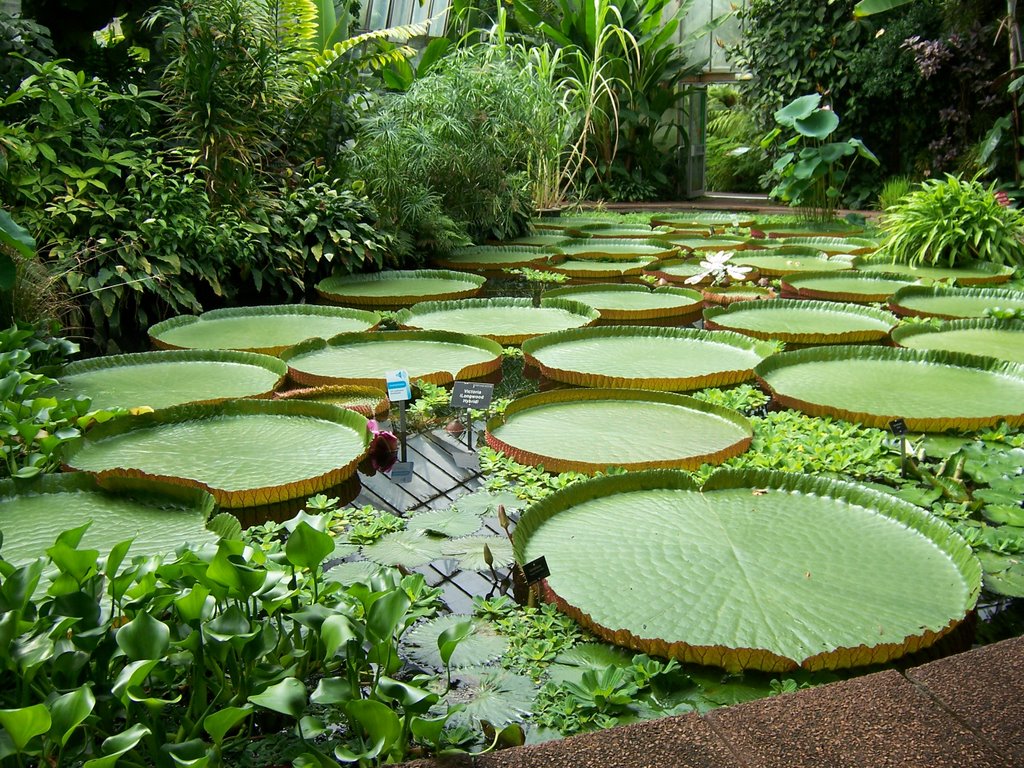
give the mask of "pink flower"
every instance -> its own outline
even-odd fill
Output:
[[[369,420],[366,427],[373,435],[369,445],[367,456],[360,466],[361,471],[368,476],[372,476],[379,472],[389,472],[398,459],[399,440],[392,432],[381,429],[375,420]]]

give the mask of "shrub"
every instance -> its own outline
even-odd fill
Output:
[[[770,168],[765,152],[758,146],[761,135],[755,126],[753,116],[738,88],[731,85],[720,84],[708,86],[707,138],[705,179],[707,188],[712,191],[728,192],[733,191],[756,191],[760,189],[759,180]]]
[[[994,193],[994,185],[986,187],[976,179],[966,181],[957,176],[947,175],[944,180],[926,180],[899,203],[887,210],[881,225],[887,237],[880,251],[895,262],[955,266],[967,260],[981,260],[1024,268],[1024,213],[1002,204]]]

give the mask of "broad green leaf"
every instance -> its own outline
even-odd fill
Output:
[[[438,636],[437,644],[442,665],[447,668],[451,660],[453,654],[460,643],[470,636],[474,629],[473,621],[462,621],[447,628]]]
[[[146,612],[139,612],[133,619],[118,629],[115,638],[118,645],[128,658],[134,661],[142,660],[161,659],[169,647],[170,639],[170,628],[164,623],[156,619]]]
[[[423,714],[440,699],[438,694],[421,687],[417,686],[386,676],[381,676],[378,682],[377,691],[383,697],[394,701],[400,704],[404,711],[419,714]]]
[[[316,569],[328,556],[334,552],[335,544],[334,539],[326,533],[315,529],[303,520],[288,537],[285,548],[288,561],[295,566],[312,570]]]
[[[388,753],[402,733],[402,725],[398,715],[386,705],[373,700],[355,699],[346,704],[346,713],[357,722],[365,732],[369,746],[362,755],[358,755],[345,748],[340,746],[335,749],[336,756],[343,762],[355,762],[361,759],[372,759]]]
[[[979,355],[1017,363],[1024,363],[1024,322],[992,319],[972,318],[944,322],[938,326],[924,324],[904,325],[894,330],[892,339],[901,346],[925,350],[941,350]]]
[[[388,592],[372,603],[367,614],[366,625],[366,635],[368,640],[374,644],[389,641],[399,632],[403,629],[403,623],[407,612],[411,606],[411,602],[407,594],[403,590],[395,589]]]
[[[781,472],[719,471],[700,489],[682,472],[654,471],[605,477],[568,487],[531,507],[515,529],[517,557],[522,563],[543,555],[552,574],[544,582],[549,595],[570,606],[582,623],[597,634],[645,652],[654,651],[701,664],[782,671],[800,666],[815,669],[879,663],[935,642],[972,611],[980,590],[981,567],[964,541],[936,517],[895,497],[852,484]],[[712,612],[699,610],[710,599],[718,608]]]
[[[48,732],[51,726],[51,716],[49,711],[43,703],[16,709],[0,709],[0,724],[9,735],[17,752],[22,752],[31,739]]]
[[[351,620],[343,614],[336,614],[326,618],[320,626],[320,639],[324,646],[324,658],[329,659],[335,656],[339,650],[345,647],[349,640],[358,639],[358,635],[354,630]]]
[[[66,745],[72,733],[91,713],[95,705],[96,701],[91,689],[84,685],[79,688],[57,697],[49,703],[49,710],[51,718],[50,733],[51,739],[62,747]]]
[[[801,135],[818,140],[823,140],[833,132],[839,124],[838,116],[832,110],[817,109],[803,117],[799,117],[793,120],[792,127],[796,129]]]
[[[85,762],[82,768],[113,768],[117,763],[119,758],[134,748],[143,738],[151,733],[150,729],[141,724],[136,724],[120,733],[105,739],[102,746],[103,757],[92,759]]]
[[[210,714],[203,721],[203,728],[217,746],[222,744],[228,732],[234,729],[252,713],[253,709],[250,705],[239,707],[226,707]]]
[[[0,243],[17,251],[25,258],[30,258],[35,255],[36,243],[31,234],[14,220],[6,210],[0,208]],[[0,288],[8,291],[13,283],[13,281],[0,284]]]
[[[820,103],[821,99],[821,94],[810,94],[795,99],[784,107],[774,113],[774,119],[779,123],[788,127],[794,127],[796,120],[805,119],[815,111]]]
[[[859,18],[885,12],[902,6],[915,0],[860,0],[854,7],[854,16]]]
[[[351,701],[356,693],[346,679],[338,677],[323,677],[319,682],[310,699],[313,704],[326,706],[340,704]]]
[[[256,705],[288,716],[296,720],[300,719],[306,708],[306,686],[299,680],[290,676],[276,684],[269,687],[261,693],[250,696],[248,700]]]
[[[402,645],[403,651],[418,664],[441,671],[450,664],[453,668],[478,666],[498,660],[508,650],[508,639],[498,633],[494,625],[487,621],[459,615],[448,615],[434,618],[416,625],[404,635]]]

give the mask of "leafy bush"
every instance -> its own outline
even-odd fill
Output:
[[[901,263],[943,265],[953,267],[967,260],[980,260],[1024,268],[1024,213],[1002,204],[994,194],[994,185],[986,187],[976,179],[966,181],[957,176],[947,175],[945,179],[926,180],[895,206],[888,208],[880,224],[886,237],[879,254]]]
[[[25,60],[41,63],[56,56],[49,30],[29,19],[17,17],[0,10],[0,92],[10,93],[16,90],[21,80],[31,74],[32,68]]]
[[[521,138],[532,134],[538,107],[547,106],[528,70],[521,69],[516,62],[477,48],[453,55],[401,93],[384,95],[376,112],[365,121],[351,155],[354,171],[364,182],[385,224],[397,232],[396,253],[407,257],[415,248],[444,252],[471,240],[506,239],[522,232],[532,211],[530,168],[531,146]]]
[[[739,89],[734,86],[721,84],[708,86],[707,138],[705,184],[710,191],[760,191],[760,179],[770,168],[766,153],[758,146],[761,135],[754,124],[754,118]]]

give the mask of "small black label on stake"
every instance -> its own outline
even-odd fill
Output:
[[[907,435],[909,431],[904,419],[895,419],[890,421],[888,425],[890,430],[893,435],[900,437]]]
[[[485,383],[460,381],[456,381],[453,385],[450,404],[452,408],[486,409],[492,403],[494,385]]]
[[[534,560],[523,565],[523,571],[527,584],[533,584],[549,576],[550,572],[545,557],[542,556]]]

